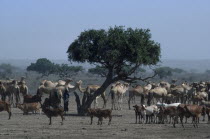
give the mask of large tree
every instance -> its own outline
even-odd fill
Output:
[[[69,61],[83,62],[88,62],[92,64],[98,64],[103,67],[107,70],[106,78],[104,82],[101,86],[94,94],[89,97],[83,105],[78,104],[79,108],[79,114],[84,114],[87,108],[89,108],[92,102],[96,97],[104,92],[109,85],[117,81],[121,80],[127,82],[133,82],[137,80],[145,80],[149,78],[135,77],[133,73],[141,66],[148,65],[156,65],[160,60],[160,44],[152,40],[151,39],[151,34],[149,29],[135,29],[129,28],[125,29],[124,27],[120,26],[116,26],[107,30],[102,29],[98,30],[93,29],[82,32],[75,41],[71,43],[67,51]]]

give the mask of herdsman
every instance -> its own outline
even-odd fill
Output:
[[[63,95],[64,107],[64,111],[65,113],[68,112],[69,108],[68,110],[69,100],[69,94],[67,89],[65,89],[65,91]]]

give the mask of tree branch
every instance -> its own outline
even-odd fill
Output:
[[[119,77],[118,79],[126,82],[133,83],[134,83],[138,80],[142,81],[147,82],[148,79],[154,78],[157,74],[158,73],[154,72],[154,75],[144,78],[140,77],[121,77],[123,78]]]

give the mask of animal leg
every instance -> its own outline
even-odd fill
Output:
[[[106,103],[107,103],[104,95],[102,93],[101,97],[102,97],[104,103],[103,108],[106,108]]]
[[[112,116],[109,116],[109,120],[108,125],[110,125],[111,124]]]
[[[64,119],[63,115],[60,115],[62,120],[61,125],[63,125],[63,121]]]
[[[51,117],[49,118],[50,122],[49,125],[53,124],[51,122]]]
[[[183,121],[183,117],[180,117],[180,121],[182,125],[183,129],[184,128]],[[178,122],[178,118],[177,116],[177,120]]]
[[[137,113],[138,112],[135,113],[136,119],[136,125],[137,123],[137,115],[138,117]]]
[[[91,121],[90,125],[92,125],[93,120],[93,116],[89,117],[91,118]]]

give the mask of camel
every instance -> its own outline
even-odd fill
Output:
[[[68,92],[72,92],[76,90],[78,87],[79,86],[74,86],[69,83],[73,80],[67,79],[66,81],[60,80],[58,82],[54,82],[45,80],[41,81],[40,86],[38,88],[37,92],[41,94],[42,96],[44,92],[44,94],[49,94],[54,90],[61,90],[63,92],[67,89]]]
[[[151,100],[153,99],[153,105],[154,103],[154,98],[156,98],[156,101],[159,101],[160,98],[162,98],[162,104],[164,101],[165,97],[168,93],[167,89],[166,88],[165,84],[161,84],[160,82],[160,86],[156,87],[155,88],[150,90],[148,96],[148,104],[150,105]]]
[[[84,94],[82,102],[83,105],[86,99],[89,95],[93,95],[95,91],[99,89],[101,86],[97,85],[89,85],[85,88],[83,88],[81,87],[82,83],[82,81],[78,81],[80,82],[77,82],[79,91]],[[103,99],[104,103],[103,108],[107,107],[106,106],[105,92],[104,91],[101,95],[96,97],[94,101],[94,107],[95,109],[98,105],[98,98],[102,97],[101,98]]]
[[[192,100],[194,93],[194,88],[190,86],[186,83],[182,83],[181,85],[178,85],[172,88],[171,87],[171,92],[169,92],[177,98],[176,101],[176,102],[180,101],[178,100],[181,99],[181,103],[186,103],[187,99],[189,102],[191,98]]]
[[[65,81],[59,80],[58,82],[54,83],[51,81],[49,81],[45,80],[41,82],[39,87],[37,91],[37,95],[38,94],[42,96],[43,94],[47,94],[49,95],[51,100],[53,100],[53,102],[56,106],[60,105],[62,96],[63,96],[64,91],[66,91],[66,89],[69,93],[75,91],[78,87],[78,83],[76,83],[76,86],[70,85],[70,82],[73,80],[68,79]]]
[[[149,91],[150,89],[151,91],[152,85],[151,87],[147,85],[147,86],[144,87],[140,85],[138,85],[135,87],[130,89],[129,91],[129,95],[128,104],[130,110],[130,103],[131,99],[132,99],[136,96],[142,97],[141,98],[141,105],[145,104],[144,103],[145,98],[147,95]]]
[[[127,83],[122,83],[118,82],[113,85],[112,86],[110,92],[112,100],[112,109],[113,109],[117,110],[115,109],[121,110],[123,108],[121,107],[123,96],[125,93],[129,88],[129,84]],[[116,95],[117,97],[117,101],[118,107],[116,108],[116,103],[115,105],[116,101]]]
[[[20,100],[20,89],[16,80],[12,80],[14,81],[7,81],[3,83],[6,90],[5,95],[5,99],[4,97],[5,101],[7,96],[8,97],[8,101],[11,105],[12,103],[14,107],[15,106],[21,101]],[[14,106],[13,98],[13,95],[14,95],[16,102]]]
[[[1,100],[4,101],[5,101],[6,97],[6,89],[1,80],[0,83],[0,90]]]
[[[28,88],[26,84],[25,79],[24,77],[21,77],[21,79],[18,83],[18,85],[20,89],[20,92],[24,98],[25,95],[28,95]]]

